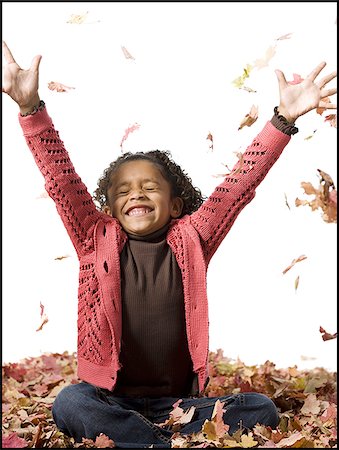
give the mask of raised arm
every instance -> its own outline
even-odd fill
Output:
[[[301,116],[316,108],[321,107],[328,109],[333,109],[337,106],[326,99],[337,92],[336,88],[326,89],[327,84],[337,76],[335,71],[317,81],[315,81],[327,63],[321,62],[300,84],[292,85],[287,82],[284,75],[280,70],[276,70],[280,96],[280,103],[271,122],[267,123],[262,131],[247,148],[243,155],[243,160],[238,162],[230,173],[198,210],[192,214],[190,220],[200,235],[207,262],[208,262],[230,229],[241,210],[254,198],[256,189],[281,154],[291,137],[280,130],[288,129],[297,131],[293,123]]]
[[[45,187],[48,194],[55,202],[59,214],[78,254],[83,255],[93,250],[93,230],[98,218],[105,216],[97,210],[91,196],[88,192],[86,187],[76,173],[68,154],[46,110],[40,101],[38,92],[39,82],[39,66],[41,59],[40,55],[34,57],[31,66],[28,70],[20,69],[7,45],[3,41],[3,53],[7,63],[4,68],[2,92],[8,94],[18,105],[20,110],[19,119],[27,144],[31,151],[37,165],[45,179]]]

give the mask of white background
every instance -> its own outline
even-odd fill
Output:
[[[36,54],[41,54],[40,93],[78,172],[92,194],[103,171],[120,153],[120,142],[126,128],[137,122],[141,127],[125,140],[124,151],[167,149],[207,196],[221,180],[213,175],[227,171],[222,163],[231,167],[237,161],[234,152],[243,151],[270,118],[279,100],[275,68],[282,69],[289,81],[295,72],[304,78],[322,59],[328,62],[324,75],[337,68],[336,2],[170,3],[108,3],[2,2],[3,37],[20,65],[27,69]],[[208,275],[208,290],[210,309],[210,349],[222,348],[225,355],[254,365],[270,360],[280,367],[296,365],[300,368],[320,366],[336,370],[336,340],[322,342],[319,325],[331,333],[336,332],[336,255],[337,225],[324,223],[319,212],[311,212],[309,207],[294,207],[295,197],[306,198],[300,186],[301,181],[310,181],[318,188],[317,168],[327,172],[337,185],[336,130],[314,111],[298,120],[299,133],[293,137],[280,158],[259,187],[255,198],[240,215],[211,262]],[[2,119],[3,197],[3,362],[11,362],[45,352],[76,351],[76,321],[78,264],[75,252],[50,199],[38,198],[44,191],[44,182],[25,143],[17,118],[18,106],[3,93]],[[252,71],[245,84],[258,92],[251,93],[235,88],[231,82],[243,73],[243,67],[263,57],[270,45],[276,45],[276,54],[263,69]],[[253,104],[259,107],[259,117],[255,125],[238,130],[239,124]],[[76,88],[66,93],[51,91],[47,86],[51,80]],[[35,331],[40,324],[40,302],[44,305],[49,321],[40,332]],[[86,24],[67,23],[72,14],[87,13]],[[282,271],[301,254],[308,256],[283,276]],[[208,132],[214,135],[214,151],[209,150]],[[125,46],[135,60],[125,58],[120,46]],[[299,288],[295,292],[294,281],[299,274]],[[289,33],[290,39],[275,41],[279,37]],[[63,260],[54,260],[61,255],[71,255]],[[286,194],[291,210],[285,205]]]

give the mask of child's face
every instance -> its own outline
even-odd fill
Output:
[[[111,181],[111,185],[108,190],[108,206],[103,210],[108,214],[118,219],[122,227],[127,233],[141,236],[145,236],[158,230],[167,224],[171,218],[178,218],[181,213],[183,205],[182,199],[178,197],[173,198],[171,194],[171,188],[170,184],[164,177],[156,164],[146,160],[133,160],[122,164],[112,176]]]

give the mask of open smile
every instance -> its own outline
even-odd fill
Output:
[[[126,213],[129,217],[135,217],[144,216],[152,212],[153,210],[152,208],[145,206],[134,206],[136,207],[129,208]]]

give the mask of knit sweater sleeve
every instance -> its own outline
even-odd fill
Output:
[[[273,165],[278,159],[291,137],[276,128],[271,122],[268,122],[263,129],[247,148],[242,157],[236,164],[230,173],[214,191],[208,199],[203,203],[199,209],[190,216],[191,223],[199,233],[207,263],[209,261],[232,226],[239,213],[255,196],[255,190],[265,177]]]
[[[93,230],[98,218],[102,214],[97,209],[86,187],[76,172],[62,141],[54,127],[52,120],[45,108],[33,114],[24,117],[19,114],[19,122],[22,128],[25,139],[39,169],[45,180],[45,188],[49,196],[54,200],[56,207],[71,240],[79,256],[84,255],[93,250]]]

